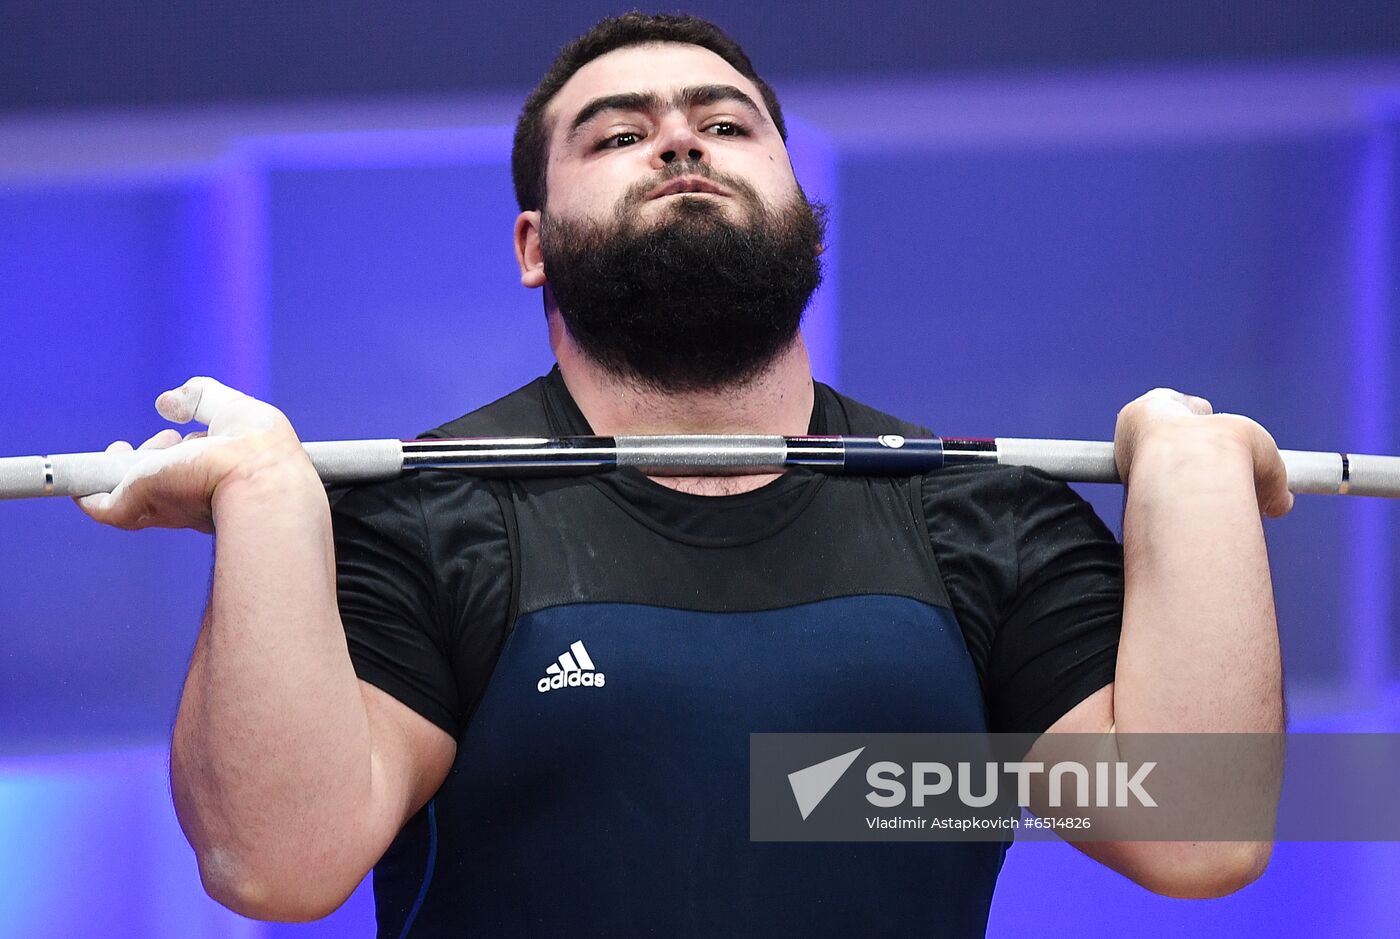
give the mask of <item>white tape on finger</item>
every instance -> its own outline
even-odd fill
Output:
[[[245,394],[206,376],[193,377],[178,388],[166,392],[159,396],[156,402],[156,409],[165,418],[177,423],[186,423],[193,420],[208,426],[217,415],[231,404],[242,399],[252,400]]]
[[[211,424],[218,415],[235,403],[251,399],[246,395],[211,378],[196,379],[201,382],[200,392],[196,402],[194,413],[194,420],[207,426]]]
[[[155,405],[157,412],[166,419],[176,423],[186,423],[193,419],[198,397],[198,391],[194,383],[196,379],[192,379],[180,387],[163,392],[156,400]]]

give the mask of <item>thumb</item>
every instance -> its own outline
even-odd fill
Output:
[[[181,386],[163,393],[156,399],[156,409],[166,419],[176,423],[186,423],[192,420],[210,427],[218,420],[223,427],[215,432],[227,434],[264,431],[274,427],[280,414],[275,408],[207,376],[199,376],[190,379]]]
[[[1258,423],[1248,418],[1242,418],[1252,424],[1254,432],[1250,435],[1255,471],[1255,487],[1261,513],[1269,517],[1280,517],[1292,510],[1294,503],[1294,495],[1288,488],[1287,467],[1272,435]]]
[[[191,378],[179,387],[164,392],[156,399],[155,408],[161,416],[175,423],[186,423],[192,420],[207,425],[212,421],[215,414],[234,401],[247,398],[248,396],[210,377],[201,376]]]

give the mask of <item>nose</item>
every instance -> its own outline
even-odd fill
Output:
[[[664,151],[660,155],[660,159],[663,164],[670,164],[680,157],[678,150],[672,149]],[[704,155],[703,151],[698,148],[692,148],[687,151],[686,156],[690,162],[701,162]]]
[[[676,115],[677,119],[668,120],[660,131],[660,135],[654,154],[653,163],[655,168],[660,168],[680,160],[695,163],[708,162],[708,150],[701,135],[697,134],[687,120]]]

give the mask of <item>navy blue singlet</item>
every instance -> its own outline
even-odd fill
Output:
[[[380,936],[568,936],[981,935],[1005,845],[982,843],[754,843],[748,839],[748,746],[753,732],[969,732],[987,729],[978,679],[935,563],[915,480],[789,475],[751,494],[714,498],[675,493],[629,470],[592,478],[492,481],[509,529],[512,577],[510,629],[484,693],[460,740],[455,764],[439,792],[402,832],[374,872]],[[518,394],[440,430],[449,435],[551,432],[536,394],[526,401]],[[928,433],[841,398],[848,433]]]

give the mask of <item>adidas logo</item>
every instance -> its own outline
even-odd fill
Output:
[[[605,675],[601,672],[597,671],[581,640],[572,643],[569,651],[559,656],[558,661],[548,666],[545,677],[541,678],[537,684],[538,691],[542,693],[560,688],[585,686],[594,687],[602,687],[605,682]]]

